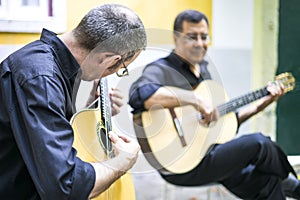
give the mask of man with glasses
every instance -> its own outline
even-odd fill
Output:
[[[133,62],[140,53],[146,46],[146,33],[142,22],[135,12],[128,8],[117,4],[106,4],[94,8],[86,14],[76,28],[69,32],[59,35],[45,29],[42,32],[40,40],[32,42],[9,56],[0,65],[0,157],[0,196],[1,200],[16,199],[50,199],[89,199],[97,196],[104,191],[115,181],[127,172],[135,163],[140,148],[138,144],[125,136],[112,132],[108,134],[115,149],[115,157],[106,161],[92,163],[84,162],[76,155],[76,151],[73,147],[74,133],[69,121],[75,112],[74,105],[80,80],[91,81],[96,80],[114,73],[120,76],[128,74],[126,66]],[[118,94],[112,94],[112,101],[120,101]],[[95,99],[95,89],[90,95]]]
[[[162,177],[167,181],[175,185],[188,186],[199,186],[214,183],[221,183],[233,193],[240,198],[245,199],[263,199],[274,200],[285,199],[285,196],[290,196],[300,200],[300,185],[295,176],[296,175],[285,154],[278,146],[267,137],[260,133],[255,133],[241,136],[226,143],[213,145],[207,152],[205,156],[197,166],[189,171],[177,174],[163,169],[158,169]],[[145,67],[141,76],[132,85],[130,90],[129,103],[133,109],[133,113],[137,116],[142,112],[155,107],[169,108],[172,116],[172,109],[178,106],[191,105],[203,115],[199,122],[204,126],[209,127],[211,123],[219,120],[219,113],[210,100],[193,90],[204,80],[212,78],[208,68],[208,62],[203,58],[206,54],[209,42],[209,23],[206,16],[202,13],[195,10],[185,10],[176,17],[173,32],[175,45],[175,49],[166,57],[157,60],[149,64]],[[284,94],[282,86],[269,85],[267,88],[269,94],[256,102],[248,106],[236,113],[237,120],[239,125],[257,113],[261,111]],[[145,147],[145,154],[150,153]]]

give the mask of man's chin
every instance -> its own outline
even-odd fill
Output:
[[[190,60],[190,63],[193,65],[197,64],[203,61],[203,59],[202,55],[200,59],[199,57],[196,59]]]
[[[205,54],[201,53],[194,53],[196,54],[192,54],[190,58],[190,61],[193,62],[197,63],[201,62],[204,58]]]

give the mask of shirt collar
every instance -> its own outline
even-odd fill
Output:
[[[68,79],[74,79],[77,74],[79,69],[80,69],[80,66],[72,54],[62,41],[57,37],[57,34],[46,29],[43,29],[40,40],[50,45],[53,49],[56,56],[59,60],[61,66],[60,67],[63,72]]]
[[[176,63],[176,65],[189,69],[190,69],[190,64],[183,59],[177,54],[176,54],[174,50],[173,50],[169,56],[169,58],[171,62]],[[208,64],[209,63],[205,60],[203,60],[198,64],[201,66],[207,66]]]

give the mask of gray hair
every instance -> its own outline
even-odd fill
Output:
[[[73,31],[75,37],[81,46],[89,50],[97,51],[102,52],[112,52],[124,56],[124,60],[130,59],[132,57],[139,51],[146,48],[147,43],[146,34],[144,26],[142,22],[136,13],[130,9],[122,5],[114,4],[104,4],[93,9],[86,14],[78,25]]]

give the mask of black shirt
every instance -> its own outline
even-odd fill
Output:
[[[95,173],[92,166],[76,157],[76,151],[72,147],[74,137],[72,128],[69,122],[73,114],[72,109],[72,94],[74,81],[80,67],[71,53],[55,34],[44,29],[40,39],[25,46],[11,55],[2,62],[0,68],[0,167],[0,199],[79,199],[87,199],[89,194],[93,187],[95,179]]]

